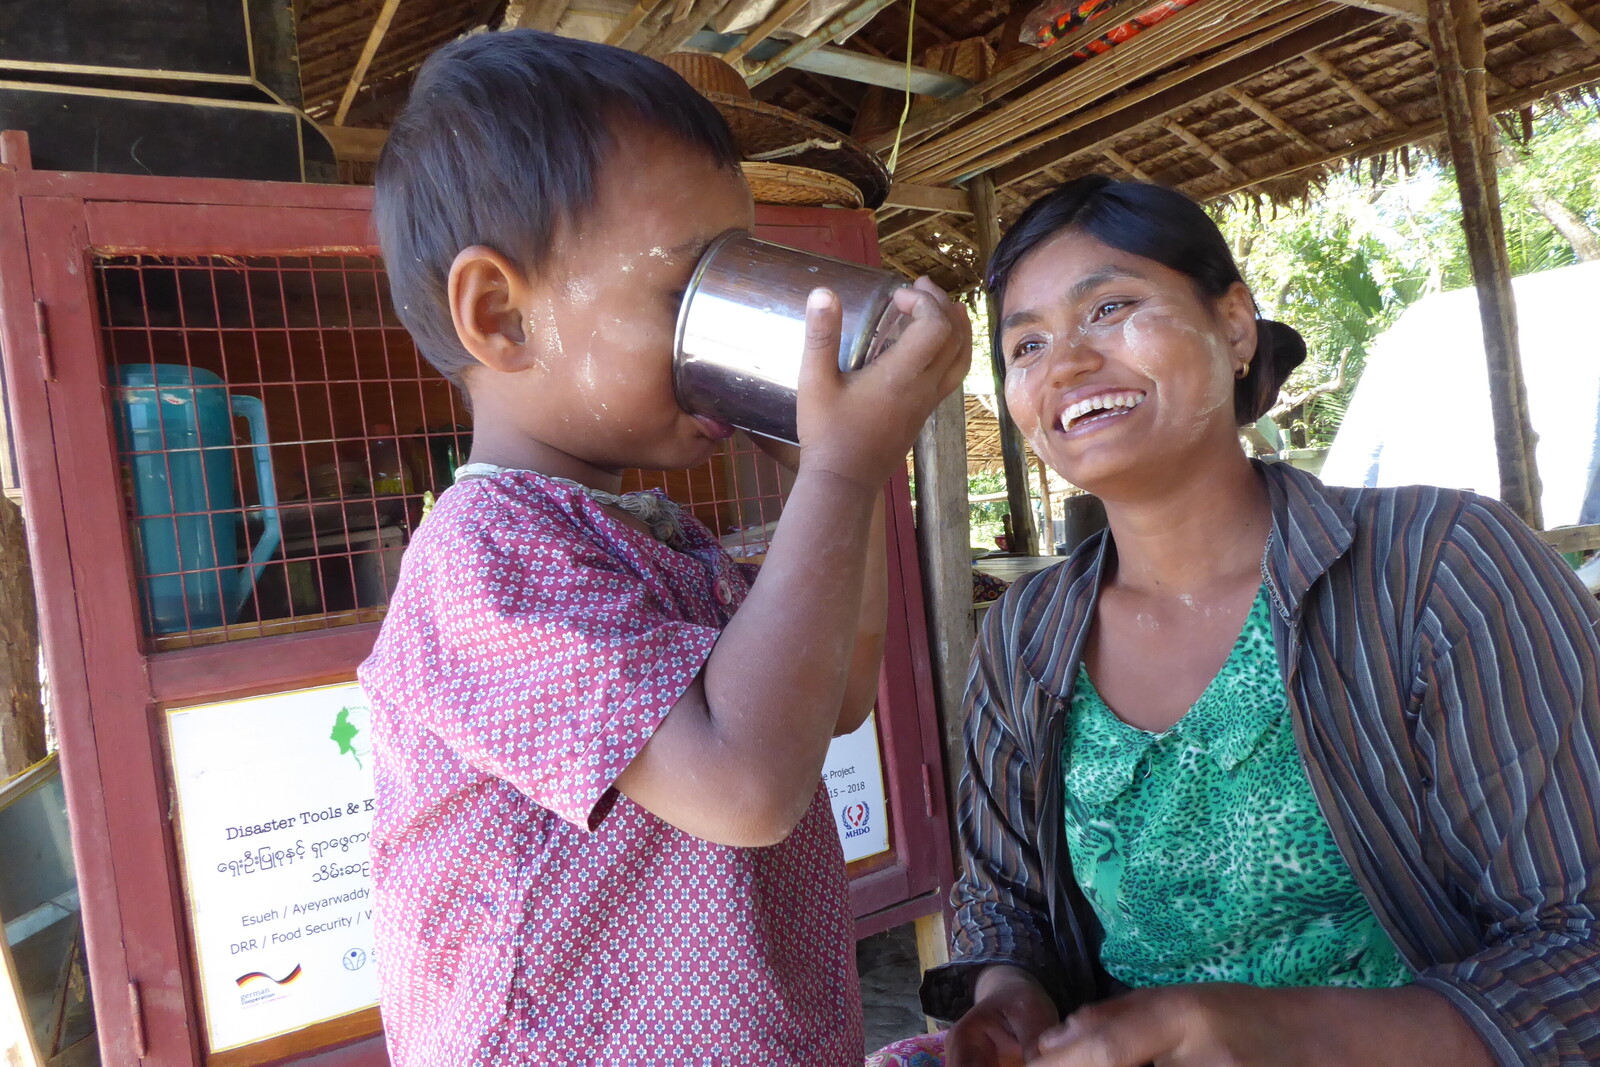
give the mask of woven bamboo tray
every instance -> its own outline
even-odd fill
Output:
[[[832,206],[859,208],[864,207],[864,199],[860,189],[848,179],[812,168],[764,162],[743,162],[741,166],[756,203],[793,206]]]

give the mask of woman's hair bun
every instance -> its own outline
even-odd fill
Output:
[[[1256,352],[1245,377],[1237,383],[1235,398],[1236,420],[1240,426],[1255,423],[1276,404],[1282,386],[1292,371],[1305,360],[1307,353],[1305,341],[1296,329],[1274,320],[1258,318]]]

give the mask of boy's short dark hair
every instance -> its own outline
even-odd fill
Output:
[[[547,266],[556,230],[591,209],[600,172],[610,156],[618,124],[632,122],[674,134],[704,151],[718,165],[736,169],[740,161],[728,128],[714,106],[667,66],[630,51],[529,30],[513,30],[466,37],[433,52],[418,72],[407,104],[394,123],[376,167],[374,216],[396,310],[426,359],[453,383],[474,361],[456,338],[447,297],[448,270],[461,249],[477,244],[489,246],[533,273]]]

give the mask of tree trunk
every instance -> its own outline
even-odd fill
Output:
[[[19,772],[46,756],[46,735],[38,672],[39,644],[35,600],[21,510],[11,499],[0,496],[0,779]]]
[[[1536,436],[1531,427],[1519,350],[1515,305],[1501,209],[1493,139],[1497,128],[1487,105],[1486,50],[1482,12],[1476,0],[1428,0],[1430,42],[1447,136],[1463,210],[1462,217],[1482,325],[1502,500],[1533,529],[1541,529],[1541,486],[1535,459]]]
[[[1542,189],[1536,187],[1531,192],[1531,199],[1534,206],[1572,246],[1580,262],[1600,261],[1600,236],[1590,229],[1579,216],[1564,204],[1552,197]]]
[[[999,428],[1009,505],[1010,527],[1007,531],[1008,553],[1019,555],[1036,555],[1039,543],[1034,519],[1029,485],[1030,479],[1024,442],[1006,407],[1004,386],[1005,372],[1003,360],[990,344],[991,367],[995,384],[996,417]],[[968,182],[968,192],[975,222],[980,263],[988,263],[1000,239],[999,222],[992,176],[982,173]],[[998,335],[999,309],[990,295],[984,297],[991,340]]]

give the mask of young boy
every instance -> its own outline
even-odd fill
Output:
[[[680,469],[704,463],[731,428],[678,409],[670,380],[675,314],[699,251],[725,229],[751,226],[754,212],[727,129],[713,107],[664,66],[628,52],[526,31],[474,36],[441,49],[424,66],[378,164],[376,219],[398,310],[427,359],[468,393],[475,421],[471,460],[416,534],[381,637],[360,675],[373,703],[378,804],[373,841],[382,1008],[395,1067],[512,1067],[525,1064],[859,1066],[863,1050],[844,866],[819,773],[830,737],[863,722],[875,692],[884,621],[880,487],[905,456],[925,416],[964,376],[971,346],[963,315],[926,281],[896,297],[913,320],[900,343],[869,368],[844,377],[837,370],[839,307],[829,293],[813,294],[799,412],[802,449],[782,523],[754,586],[704,527],[654,494],[615,496],[624,468]]]

